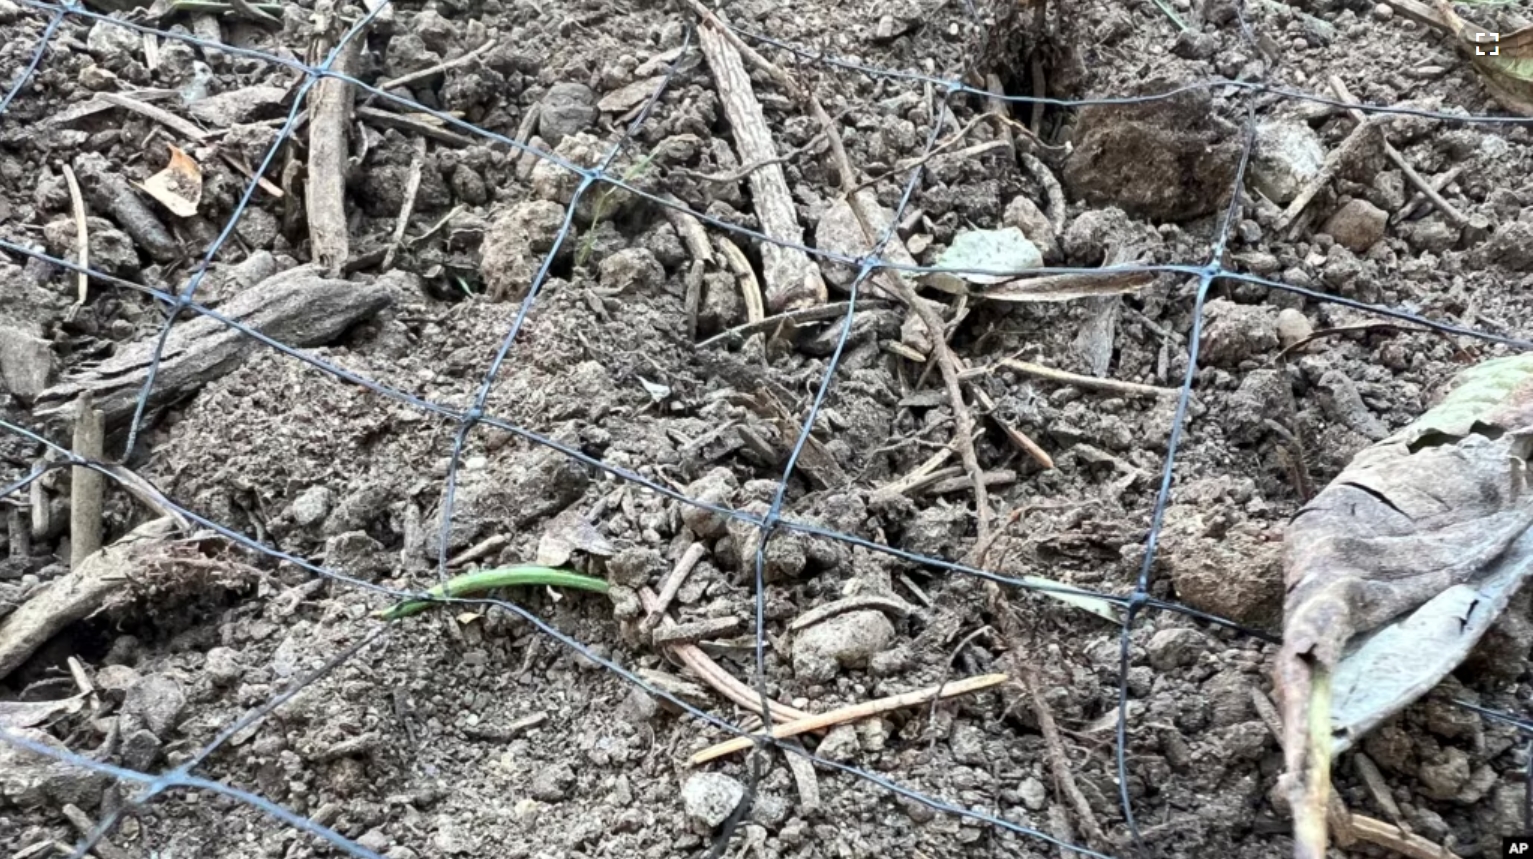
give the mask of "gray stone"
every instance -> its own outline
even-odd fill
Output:
[[[1501,225],[1491,237],[1485,248],[1486,259],[1514,271],[1533,271],[1533,224],[1524,220]]]
[[[565,799],[576,782],[576,777],[571,767],[565,763],[556,763],[540,771],[532,780],[530,787],[530,793],[534,799],[546,802],[557,802]]]
[[[1389,434],[1387,426],[1367,408],[1354,382],[1343,371],[1332,369],[1322,374],[1318,387],[1327,394],[1321,398],[1322,407],[1329,417],[1374,441],[1382,440]]]
[[[215,127],[226,128],[268,118],[267,114],[279,110],[283,100],[288,94],[287,88],[274,86],[252,86],[213,95],[198,101],[187,109],[193,116]]]
[[[1313,326],[1302,312],[1293,308],[1284,308],[1279,312],[1276,322],[1276,331],[1279,343],[1286,348],[1290,347],[1309,338],[1313,333]]]
[[[1003,225],[1015,227],[1049,259],[1058,253],[1058,242],[1054,225],[1037,205],[1025,195],[1018,195],[1008,203],[1003,214]]]
[[[881,611],[861,610],[833,617],[798,634],[792,645],[792,656],[795,673],[809,680],[827,680],[834,676],[836,667],[857,667],[865,664],[872,655],[888,648],[895,635],[893,625]]]
[[[1416,250],[1440,254],[1452,248],[1459,240],[1459,230],[1437,218],[1430,218],[1405,225],[1400,229],[1408,243]]]
[[[391,846],[392,840],[382,829],[374,828],[362,834],[357,840],[357,844],[376,853],[383,853]]]
[[[583,131],[594,122],[598,114],[595,93],[582,83],[563,82],[551,86],[540,103],[539,134],[552,144],[557,145],[564,137]]]
[[[491,298],[518,298],[526,293],[542,263],[541,255],[549,251],[563,223],[565,210],[559,203],[547,200],[524,200],[516,203],[493,220],[485,234],[482,249],[481,273]]]
[[[601,285],[623,291],[652,291],[664,283],[665,277],[664,269],[651,252],[642,248],[627,248],[611,255],[601,261],[599,268]]]
[[[1160,671],[1164,671],[1193,664],[1206,644],[1203,636],[1196,630],[1185,628],[1172,628],[1157,631],[1147,645],[1147,653],[1151,666]]]
[[[232,648],[219,646],[210,649],[205,656],[204,671],[212,682],[221,686],[231,685],[239,680],[244,672],[240,653]]]
[[[642,547],[630,547],[620,552],[607,561],[608,578],[615,583],[635,588],[640,588],[657,583],[666,570],[666,565],[656,550]]]
[[[93,678],[93,682],[98,691],[112,701],[120,703],[124,698],[128,690],[138,683],[141,677],[140,673],[129,666],[121,664],[108,664],[99,669]]]
[[[860,222],[848,201],[839,196],[822,213],[814,229],[814,245],[824,251],[855,259],[867,254],[872,248],[872,242],[867,239]],[[880,236],[893,223],[894,212],[880,205],[872,189],[864,189],[858,193],[859,206],[868,218],[870,229]],[[845,289],[852,283],[858,272],[854,266],[822,259],[819,264],[825,281],[830,285]],[[881,255],[888,261],[911,266],[917,264],[897,236],[885,246]]]
[[[814,751],[818,756],[833,762],[846,762],[852,760],[860,751],[860,745],[855,728],[847,723],[832,728],[820,742]]]
[[[683,807],[688,818],[711,830],[725,821],[738,805],[745,793],[744,786],[738,781],[722,773],[711,772],[692,775],[683,786],[681,792]]]
[[[979,727],[971,724],[960,724],[955,726],[949,739],[954,759],[961,763],[979,765],[986,763],[986,753],[983,743],[983,732]]]
[[[1046,787],[1039,779],[1030,776],[1025,778],[1018,784],[1017,792],[1023,804],[1028,810],[1036,812],[1041,811],[1047,806],[1048,796]]]
[[[1439,754],[1421,764],[1417,774],[1424,795],[1435,800],[1454,800],[1469,781],[1471,773],[1468,757],[1464,752],[1454,747],[1444,747]]]
[[[1384,237],[1388,214],[1367,200],[1355,199],[1334,212],[1324,225],[1322,231],[1332,236],[1338,244],[1361,255]]]
[[[323,522],[329,512],[332,501],[332,494],[330,489],[322,484],[309,487],[292,502],[288,512],[296,524],[302,527],[309,527]]]
[[[50,386],[56,371],[54,356],[50,342],[10,327],[0,326],[0,380],[11,393],[24,400],[31,401]]]
[[[389,562],[382,544],[363,531],[353,530],[326,538],[324,553],[324,565],[350,577],[372,582],[388,568]]]
[[[147,771],[153,767],[158,759],[163,743],[152,731],[140,728],[129,733],[123,738],[120,753],[123,765],[131,769]]]
[[[121,65],[123,58],[136,55],[142,47],[142,39],[136,31],[105,21],[98,20],[89,31],[86,41],[86,50],[101,61],[114,61],[111,65]]]
[[[1304,121],[1283,119],[1260,124],[1257,129],[1256,146],[1250,166],[1251,181],[1256,190],[1278,205],[1286,205],[1294,199],[1305,184],[1318,174],[1324,162],[1325,152],[1317,134]]]
[[[123,712],[141,720],[142,724],[159,737],[166,737],[175,726],[186,703],[186,696],[179,682],[167,674],[151,674],[145,676],[127,691],[123,705]]]
[[[1216,299],[1206,303],[1207,321],[1204,327],[1200,359],[1213,366],[1236,367],[1243,361],[1275,347],[1278,343],[1275,308],[1265,305],[1241,305],[1222,299]]]
[[[692,499],[719,506],[728,506],[739,485],[738,479],[728,468],[717,467],[691,483],[685,488],[685,494]],[[729,519],[721,514],[691,505],[684,505],[681,514],[682,520],[690,530],[700,538],[709,539],[719,536],[724,532]]]

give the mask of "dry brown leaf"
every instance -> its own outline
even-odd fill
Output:
[[[202,191],[202,175],[199,165],[176,146],[167,144],[170,151],[170,160],[166,167],[138,186],[178,217],[190,217],[196,214]]]
[[[1301,859],[1324,859],[1330,759],[1377,725],[1427,692],[1462,661],[1533,569],[1533,495],[1527,491],[1526,460],[1533,451],[1533,354],[1487,361],[1458,375],[1447,398],[1411,425],[1359,453],[1346,469],[1292,520],[1285,537],[1285,634],[1274,672],[1282,704],[1286,766],[1283,784],[1295,815],[1295,855]]]
[[[1506,34],[1481,32],[1470,28],[1446,0],[1438,0],[1436,8],[1443,21],[1460,43],[1461,48],[1470,59],[1493,98],[1510,112],[1523,116],[1533,117],[1533,27],[1525,27]]]

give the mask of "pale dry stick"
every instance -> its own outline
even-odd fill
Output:
[[[1059,181],[1044,162],[1031,153],[1018,148],[1017,157],[1022,166],[1042,185],[1045,196],[1045,214],[1053,225],[1057,234],[1063,234],[1067,219],[1067,212],[1065,194]]]
[[[19,502],[14,506],[10,506],[7,511],[7,524],[9,539],[9,549],[10,557],[19,559],[29,557],[31,553],[31,531],[30,524],[23,515],[23,506]]]
[[[755,276],[753,267],[741,249],[728,236],[717,236],[715,240],[719,250],[736,276],[745,306],[747,324],[760,322],[766,317],[762,299],[762,289]]]
[[[955,452],[954,447],[950,445],[934,454],[910,472],[899,478],[875,489],[871,496],[875,498],[885,497],[890,498],[908,493],[932,481],[930,476],[939,472],[947,461]]]
[[[504,547],[509,541],[509,537],[503,534],[494,534],[448,560],[447,567],[460,567],[486,556],[492,552]]]
[[[247,178],[255,180],[260,188],[275,199],[283,199],[284,193],[281,189],[265,177],[256,175],[252,169],[227,153],[221,151],[217,154],[224,162]]]
[[[347,129],[352,116],[353,94],[349,83],[339,77],[327,76],[315,84],[310,104],[308,179],[305,195],[312,257],[330,277],[339,277],[350,255],[349,231],[345,210],[345,174],[348,156]],[[361,45],[366,41],[360,35],[349,40],[335,60],[332,70],[341,75],[352,75],[359,60]],[[330,50],[329,39],[318,44],[317,56]]]
[[[732,676],[695,644],[673,643],[666,648],[684,666],[725,697],[754,714],[759,714],[762,708],[760,695],[753,689]],[[772,718],[780,722],[788,722],[809,716],[806,712],[768,698],[766,704]],[[658,598],[650,588],[643,588],[638,591],[642,604],[647,612],[658,605]]]
[[[1056,369],[1030,362],[1005,357],[990,367],[978,369],[975,373],[993,373],[999,366],[1034,377],[1072,385],[1082,388],[1099,390],[1131,396],[1148,397],[1173,397],[1178,395],[1178,390],[1116,380],[1086,376]]]
[[[411,247],[430,238],[442,229],[463,211],[464,206],[456,205],[445,215],[429,227],[422,233],[413,237],[407,237],[404,242],[406,247]]]
[[[971,479],[976,502],[977,534],[982,541],[988,532],[990,513],[984,479],[973,445],[974,422],[963,399],[953,355],[945,340],[937,335],[945,329],[934,311],[919,300],[903,278],[887,276],[887,272],[879,272],[883,285],[916,312],[934,335],[934,349],[955,413],[955,423],[960,442],[960,454]],[[711,26],[700,28],[701,41],[706,53],[711,39],[723,38],[735,47],[739,54],[766,72],[797,100],[808,104],[813,115],[827,135],[846,200],[857,219],[867,242],[874,242],[878,234],[873,230],[856,194],[856,178],[837,128],[816,97],[803,92],[786,73],[746,45],[697,0],[688,0],[693,7]],[[942,116],[944,121],[949,112],[944,105]]]
[[[1430,185],[1433,190],[1440,194],[1458,180],[1465,168],[1463,164],[1456,164],[1443,173],[1436,176],[1430,181]],[[1427,198],[1424,194],[1418,192],[1399,210],[1390,218],[1390,222],[1394,224],[1400,223],[1411,217]]]
[[[715,22],[698,28],[699,43],[712,73],[742,161],[748,163],[769,161],[777,157],[771,133],[739,54],[723,33],[723,28]],[[765,241],[761,246],[766,305],[773,312],[823,304],[828,294],[817,265],[800,249]],[[804,236],[782,167],[773,163],[751,173],[749,179],[755,209],[762,233],[778,241],[801,246]]]
[[[376,84],[377,88],[386,92],[393,89],[411,84],[468,63],[488,52],[498,43],[493,39],[487,39],[484,43],[468,52],[455,58],[443,61],[432,66]],[[372,93],[363,104],[371,104],[377,93]]]
[[[1018,449],[1029,456],[1045,470],[1052,470],[1055,466],[1051,456],[1019,428],[1002,418],[998,413],[993,399],[979,386],[970,386],[978,402]]]
[[[1313,199],[1335,176],[1340,166],[1365,144],[1371,135],[1378,134],[1382,141],[1382,126],[1389,120],[1385,116],[1377,114],[1356,125],[1342,143],[1328,154],[1319,171],[1304,185],[1279,218],[1275,225],[1275,232],[1284,232],[1294,225]]]
[[[957,492],[973,485],[973,477],[963,474],[937,481],[924,489],[924,494],[939,495]],[[981,479],[986,487],[1010,485],[1016,483],[1018,477],[1015,471],[1007,469],[996,469],[982,472]],[[982,544],[977,540],[975,544],[976,549]],[[994,533],[993,528],[989,534]]]
[[[105,478],[101,473],[83,466],[75,466],[71,471],[70,569],[79,569],[85,560],[101,548],[103,528],[103,501]],[[73,438],[73,451],[76,456],[92,461],[100,461],[104,455],[105,419],[103,412],[93,408],[91,394],[87,391],[80,394],[75,403]]]
[[[118,93],[100,92],[94,97],[116,106],[139,114],[163,125],[185,138],[201,143],[209,136],[208,132],[182,118],[163,109]]]
[[[935,686],[839,708],[782,724],[771,729],[771,737],[782,739],[872,717],[896,710],[926,704],[935,697],[951,698],[994,687],[1009,681],[1008,674],[989,674],[972,677],[950,684]],[[737,737],[695,753],[689,759],[689,763],[695,766],[723,756],[751,748],[757,736]]]
[[[898,576],[898,581],[902,584],[928,609],[934,609],[935,605],[932,599],[905,573],[901,572]]]
[[[975,429],[973,417],[964,401],[957,359],[943,334],[945,328],[940,318],[930,305],[920,299],[905,278],[890,275],[886,270],[879,270],[877,277],[886,291],[896,296],[913,311],[932,334],[932,352],[941,371],[954,414],[955,434],[960,456],[972,486],[976,509],[976,534],[978,543],[984,543],[989,532],[991,515],[984,473],[980,466],[974,445]],[[863,197],[854,193],[854,178],[837,130],[832,126],[827,126],[833,151],[838,159],[847,201],[867,242],[871,245],[879,238],[861,204]],[[942,116],[944,121],[949,112],[944,105]],[[891,240],[898,241],[896,236],[891,235]]]
[[[72,319],[88,298],[89,242],[88,219],[79,184],[73,171],[68,163],[61,164],[71,200],[72,211],[76,227],[77,261],[79,268],[77,275],[77,299],[67,313],[67,318]]]
[[[381,270],[386,272],[391,270],[393,262],[402,243],[416,200],[421,182],[426,151],[426,144],[424,138],[415,138],[415,156],[412,160],[411,171],[408,177],[399,214],[396,220],[388,248],[385,252],[381,265]]]
[[[641,631],[650,632],[657,626],[687,578],[708,549],[705,543],[698,541],[688,546],[683,555],[664,579],[655,605],[649,609],[640,626]]]
[[[1391,162],[1401,170],[1407,180],[1456,226],[1462,228],[1469,223],[1469,219],[1450,204],[1425,180],[1393,145],[1385,139],[1383,143],[1384,152]],[[1359,108],[1352,106],[1358,103],[1339,76],[1331,75],[1328,80],[1330,87],[1339,100],[1349,105],[1348,114],[1359,124],[1367,122],[1367,116]]]
[[[51,508],[44,483],[48,476],[32,481],[29,487],[29,504],[31,515],[31,534],[36,539],[46,539],[52,529]],[[49,464],[46,457],[40,457],[34,463],[34,470],[42,470]]]
[[[998,75],[992,71],[985,75],[985,86],[988,94],[986,100],[987,108],[985,116],[993,115],[998,118],[1005,118],[1009,108],[1007,104],[1000,96],[1004,91],[1004,87]],[[1015,140],[1010,126],[1005,122],[999,122],[998,132],[1002,140],[1015,148]],[[1036,122],[1028,128],[1035,139],[1037,136]],[[1035,109],[1042,105],[1034,105]]]
[[[989,532],[991,515],[984,476],[974,447],[975,427],[973,417],[963,398],[957,359],[943,334],[945,327],[934,309],[917,296],[914,290],[904,278],[889,275],[887,271],[880,271],[877,276],[885,290],[898,297],[918,316],[932,334],[932,352],[941,371],[954,414],[955,434],[961,459],[972,485],[976,508],[976,533],[978,542],[984,542]],[[850,193],[851,179],[844,183],[849,191],[847,199],[866,241],[871,244],[877,240],[878,234],[872,227],[868,217],[859,204],[861,197]],[[833,144],[839,143],[839,134],[833,129],[829,130],[834,150],[844,157],[844,148]],[[849,164],[842,163],[844,175],[851,176]]]

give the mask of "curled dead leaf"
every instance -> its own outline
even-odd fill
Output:
[[[199,165],[175,145],[168,145],[170,152],[170,160],[166,167],[138,186],[178,217],[190,217],[196,214],[202,191],[202,175]]]
[[[1533,117],[1533,27],[1525,27],[1510,33],[1484,32],[1469,26],[1454,10],[1448,0],[1437,0],[1436,9],[1440,18],[1459,42],[1461,49],[1469,58],[1493,98],[1507,110],[1518,115]]]
[[[1458,375],[1448,396],[1414,423],[1360,452],[1340,475],[1296,515],[1285,536],[1286,601],[1283,645],[1276,660],[1275,678],[1282,705],[1286,767],[1283,783],[1295,815],[1295,855],[1301,859],[1323,859],[1330,760],[1373,728],[1429,691],[1463,660],[1533,571],[1533,496],[1527,489],[1526,461],[1533,450],[1533,354],[1486,361]]]

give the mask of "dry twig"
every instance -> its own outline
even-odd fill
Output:
[[[386,91],[405,86],[468,63],[488,52],[497,45],[495,39],[487,39],[484,43],[464,54],[452,59],[443,61],[432,66],[379,83],[376,88]],[[375,92],[364,102],[370,104],[376,96]]]
[[[1445,200],[1433,186],[1424,180],[1398,150],[1386,140],[1383,143],[1384,152],[1391,162],[1401,170],[1407,180],[1449,220],[1456,226],[1462,228],[1468,224],[1468,219]],[[1329,85],[1339,100],[1353,106],[1358,103],[1338,76],[1333,75],[1329,77]],[[1368,117],[1357,107],[1348,107],[1348,113],[1360,126],[1368,121]]]
[[[315,85],[311,100],[309,136],[308,180],[305,196],[311,246],[311,257],[332,277],[339,277],[350,255],[349,232],[345,209],[345,186],[348,149],[346,132],[352,115],[353,97],[350,84],[338,77],[326,76]],[[359,61],[361,44],[365,41],[359,34],[344,45],[333,63],[333,71],[347,75],[353,73]],[[315,46],[314,56],[319,57],[330,50],[330,39],[326,37],[320,39]],[[331,5],[328,11],[317,11],[316,16],[324,21],[338,11]]]
[[[653,607],[647,608],[647,615],[641,623],[641,631],[650,632],[657,626],[687,578],[706,552],[706,544],[702,542],[693,542],[686,550],[683,555],[663,581],[659,595]]]
[[[973,393],[980,404],[1007,436],[1014,446],[1029,456],[1046,471],[1055,467],[1050,455],[1019,428],[1007,421],[997,412],[995,403],[983,389],[977,386],[972,386]]]
[[[209,136],[209,132],[205,131],[192,123],[163,109],[119,93],[101,92],[96,94],[95,98],[113,105],[139,114],[163,125],[185,138],[194,141],[201,142]]]
[[[425,155],[425,140],[418,137],[415,141],[415,157],[412,161],[411,171],[407,180],[404,196],[389,244],[382,261],[381,268],[385,272],[391,270],[394,259],[403,242],[405,232],[415,204],[421,182]]]
[[[69,164],[61,165],[71,199],[72,211],[76,227],[77,263],[80,269],[77,274],[77,299],[68,312],[68,318],[72,319],[88,298],[89,241],[88,222],[84,201],[75,175]]]
[[[85,560],[102,547],[104,476],[91,468],[76,466],[71,469],[71,496],[70,569],[79,569]],[[89,390],[78,395],[74,417],[73,452],[78,456],[94,462],[102,459],[104,450],[105,424],[104,414],[93,407]]]
[[[1378,115],[1367,118],[1355,126],[1341,144],[1329,153],[1318,172],[1304,185],[1279,218],[1275,225],[1275,232],[1283,232],[1294,226],[1315,196],[1334,178],[1340,167],[1365,145],[1370,138],[1376,135],[1382,140],[1382,127],[1388,120],[1384,115]],[[1291,239],[1297,228],[1289,234]]]
[[[746,324],[759,323],[765,318],[761,289],[749,260],[735,242],[726,236],[717,236],[716,241],[717,247],[736,276],[740,288],[746,311]]]
[[[730,700],[752,712],[758,714],[762,711],[761,698],[758,692],[732,676],[696,645],[687,643],[671,643],[665,648],[679,661],[703,681]],[[790,722],[797,719],[806,718],[809,714],[788,705],[769,699],[765,702],[772,718],[780,722]],[[638,592],[645,610],[651,612],[658,604],[658,597],[647,587]]]
[[[1109,379],[1081,375],[1011,358],[1007,358],[979,372],[994,372],[997,366],[1035,377],[1072,385],[1082,388],[1099,390],[1131,396],[1154,397],[1173,397],[1179,394],[1177,390]]]
[[[860,720],[895,710],[925,704],[933,698],[950,698],[990,688],[1006,682],[1009,678],[1004,674],[990,674],[972,677],[950,684],[944,684],[835,709],[779,725],[772,729],[771,736],[780,739]],[[695,753],[688,761],[694,766],[732,753],[749,749],[754,743],[754,737],[737,737]]]
[[[777,156],[768,125],[737,50],[724,34],[724,28],[712,20],[698,29],[700,45],[717,82],[717,88],[742,161],[763,164],[748,176],[758,220],[763,233],[776,241],[802,246],[804,234],[781,166],[772,162]],[[823,304],[828,294],[817,265],[803,251],[771,242],[761,243],[766,304],[774,312]]]

